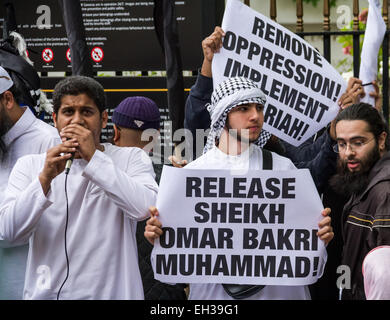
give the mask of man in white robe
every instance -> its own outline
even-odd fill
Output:
[[[53,101],[54,107],[53,120],[63,142],[48,150],[46,154],[24,156],[18,160],[10,176],[3,203],[0,209],[0,239],[14,243],[30,241],[23,299],[143,299],[143,290],[138,264],[135,234],[137,221],[147,218],[149,204],[155,202],[157,190],[151,161],[140,148],[120,148],[107,143],[100,143],[100,131],[107,125],[108,116],[105,110],[105,97],[103,87],[91,78],[78,76],[66,78],[58,83],[54,90]],[[68,160],[74,157],[70,171],[64,170]]]
[[[24,99],[30,92],[21,86],[21,82],[14,83],[10,74],[2,67],[0,67],[0,204],[3,200],[5,191],[11,171],[18,159],[23,156],[29,154],[37,154],[45,152],[49,148],[60,142],[60,138],[55,128],[36,118]],[[0,300],[18,300],[22,299],[23,288],[28,249],[28,244],[18,245],[14,245],[6,241],[0,239]],[[21,77],[18,73],[14,72],[13,77]],[[36,72],[30,66],[32,73]],[[25,62],[25,67],[29,65]]]

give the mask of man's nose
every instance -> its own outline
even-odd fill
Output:
[[[250,112],[250,117],[249,115],[250,120],[257,120],[259,117],[262,111],[259,111],[256,107],[252,107],[249,112]]]
[[[346,147],[345,154],[348,159],[353,158],[355,154],[355,151],[352,149],[350,144],[348,143]]]
[[[73,124],[78,124],[82,125],[84,124],[84,120],[82,115],[81,112],[77,111],[75,112],[74,112],[71,122]]]

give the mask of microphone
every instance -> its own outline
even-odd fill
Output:
[[[72,156],[66,161],[65,170],[65,174],[67,175],[69,173],[71,166],[73,162],[74,157],[74,153],[71,153]],[[69,138],[66,139],[69,140]]]
[[[68,174],[70,170],[71,166],[73,162],[74,157],[74,153],[73,152],[71,158],[66,161],[65,170],[65,174]]]

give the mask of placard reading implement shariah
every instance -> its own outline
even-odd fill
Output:
[[[275,22],[250,8],[239,1],[229,0],[226,6],[222,26],[225,33],[222,50],[214,55],[212,69],[214,87],[227,78],[238,76],[242,76],[255,81],[267,97],[264,113],[264,124],[263,128],[272,134],[293,145],[298,146],[333,120],[339,111],[338,100],[346,88],[346,83],[342,77],[314,47],[297,35]]]
[[[316,282],[321,275],[327,257],[324,243],[316,235],[323,207],[308,169],[281,171],[251,171],[244,175],[237,175],[231,170],[213,170],[181,169],[164,166],[156,205],[164,233],[155,243],[152,253],[152,263],[156,280],[171,283],[221,283],[283,285],[306,285]]]

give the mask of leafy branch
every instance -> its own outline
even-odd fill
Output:
[[[317,7],[317,5],[320,0],[304,0],[304,2],[308,4],[312,4],[315,7]],[[330,6],[333,7],[337,6],[336,5],[337,0],[331,0],[330,2]],[[295,2],[296,2],[296,0],[292,0]]]

